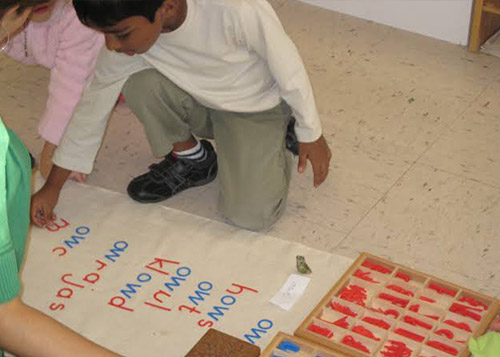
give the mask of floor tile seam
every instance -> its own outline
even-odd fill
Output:
[[[496,81],[500,79],[500,72],[499,74],[490,79],[490,80],[484,87],[475,97],[473,101],[473,103],[476,102],[478,102],[479,97],[485,92],[492,87],[492,86]]]
[[[341,144],[339,145],[346,144],[341,147],[345,148],[347,145],[354,152],[366,155],[368,158],[372,158],[375,151],[371,151],[367,148],[361,145],[357,146],[355,144],[351,139],[344,137],[339,136],[335,136],[328,140],[336,141],[336,144]],[[389,152],[379,151],[380,156],[388,160],[386,161],[392,160],[392,162],[402,166],[405,166],[416,161],[416,159],[409,158],[405,157],[397,157],[391,156]],[[336,157],[334,156],[331,158],[333,159]],[[329,168],[332,170],[332,167]]]
[[[419,162],[425,155],[428,152],[433,148],[438,141],[448,134],[448,133],[456,122],[463,118],[465,112],[471,108],[473,104],[475,104],[480,95],[484,93],[487,90],[488,86],[487,86],[481,90],[472,101],[468,102],[468,105],[458,114],[457,114],[456,118],[446,125],[444,126],[444,130],[434,138],[431,142],[423,151],[420,155],[418,155],[414,162]]]
[[[429,149],[433,144],[443,136],[445,135],[446,131],[451,129],[454,124],[458,121],[463,118],[465,113],[475,104],[477,103],[480,96],[489,88],[490,84],[487,84],[475,95],[473,99],[464,101],[468,103],[466,107],[457,114],[455,119],[450,121],[447,125],[444,126],[447,130],[444,130],[442,134],[432,142],[432,144],[427,148]]]
[[[440,168],[428,163],[419,161],[415,163],[415,164],[419,166],[424,166],[432,169],[438,171],[443,172],[450,175],[469,181],[489,187],[498,190],[500,190],[500,186],[496,185],[477,179],[451,171]]]
[[[360,219],[349,231],[346,235],[335,247],[336,248],[346,241],[347,239],[351,237],[352,233],[361,223],[368,215],[389,193],[416,165],[423,165],[419,162],[424,155],[435,143],[438,140],[445,134],[446,130],[439,136],[438,136],[428,148],[413,161],[403,174],[398,177],[393,183],[382,195],[367,211]],[[449,172],[454,175],[470,181],[476,182],[495,189],[500,189],[499,187],[476,180],[467,177],[463,177],[454,173]],[[474,102],[471,102],[458,116],[457,121],[463,114]],[[424,165],[445,172],[447,171],[439,169],[433,167],[429,165]]]
[[[340,71],[337,78],[338,78],[344,74],[348,72],[357,64],[363,59],[361,58],[358,57],[358,58],[354,60],[348,65],[343,69]]]
[[[409,166],[401,175],[397,177],[387,190],[384,191],[380,197],[362,216],[353,226],[346,235],[335,247],[336,248],[340,246],[343,243],[349,238],[350,238],[353,232],[363,221],[374,209],[390,192],[413,168],[416,162],[414,160]]]
[[[391,34],[398,30],[397,28],[387,25],[378,23],[378,25],[381,25],[389,28],[388,30],[379,41],[376,41],[373,45],[369,46],[373,49],[374,49],[386,41],[387,41]]]
[[[362,61],[365,61],[365,58],[361,56],[356,56],[356,59],[355,59],[341,71],[339,75],[341,75],[347,72]],[[389,32],[385,34],[383,38],[371,45],[367,46],[368,47],[369,47],[368,51],[371,50],[375,50],[379,45],[385,41],[386,41],[389,36]],[[393,31],[392,27],[390,31]]]
[[[489,80],[485,86],[485,88],[475,97],[474,101],[477,101],[482,94],[487,90],[491,88],[493,84],[499,80],[500,80],[500,73],[494,76]]]
[[[486,85],[464,109],[458,114],[456,118],[447,125],[445,127],[441,134],[437,136],[425,150],[419,155],[415,161],[415,163],[422,164],[444,172],[458,176],[468,180],[475,181],[494,188],[500,188],[497,186],[493,185],[474,179],[452,172],[447,171],[422,162],[422,158],[434,147],[436,143],[449,133],[454,124],[463,118],[466,111],[470,109],[474,104],[478,103],[479,97],[490,87],[491,81],[490,84]]]
[[[498,81],[500,78],[500,71],[496,76],[495,75],[491,81],[490,81],[489,85],[490,85],[496,81]]]

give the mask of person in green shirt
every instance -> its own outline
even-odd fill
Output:
[[[471,338],[469,341],[469,349],[473,357],[500,357],[500,315],[497,315],[492,322],[489,327],[489,331],[483,335],[477,338]]]
[[[26,149],[16,134],[6,127],[0,118],[0,356],[4,356],[2,349],[20,356],[116,356],[114,353],[90,341],[46,315],[24,304],[19,297],[20,287],[19,269],[23,260],[25,243],[30,221],[29,213],[30,203],[31,159]],[[13,35],[22,28],[28,18],[32,6],[53,0],[0,0],[0,49],[4,49]]]

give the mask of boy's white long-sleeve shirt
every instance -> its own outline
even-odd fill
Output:
[[[67,169],[90,174],[104,134],[108,119],[123,85],[132,74],[148,68],[155,68],[192,96],[202,105],[219,110],[237,112],[259,112],[273,108],[283,99],[289,104],[297,121],[296,132],[300,142],[313,142],[321,136],[321,126],[310,81],[297,49],[285,32],[275,12],[266,0],[187,0],[188,10],[184,23],[173,32],[161,34],[154,46],[146,54],[129,56],[103,49],[99,57],[94,79],[86,89],[61,142],[54,156],[54,164]]]

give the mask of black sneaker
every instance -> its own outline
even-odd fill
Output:
[[[191,187],[201,186],[209,183],[215,179],[217,174],[217,156],[211,143],[205,140],[200,140],[208,155],[205,160],[198,162],[194,160],[176,158],[172,153],[168,154],[162,162],[150,166],[150,171],[133,179],[129,184],[127,190],[130,197],[136,201],[143,203],[156,203],[167,199],[182,191]]]
[[[295,130],[295,124],[296,120],[292,117],[287,127],[287,131],[285,140],[286,144],[286,147],[293,155],[298,156],[299,154],[299,142],[296,135]]]

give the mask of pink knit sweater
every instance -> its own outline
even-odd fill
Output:
[[[30,22],[25,30],[12,39],[11,43],[6,50],[7,55],[25,64],[40,65],[50,69],[50,79],[48,89],[48,97],[45,111],[39,124],[39,133],[43,139],[54,144],[58,145],[60,140],[85,87],[93,73],[98,54],[104,42],[103,36],[81,24],[71,3],[66,0],[58,0],[48,21],[41,23]]]

